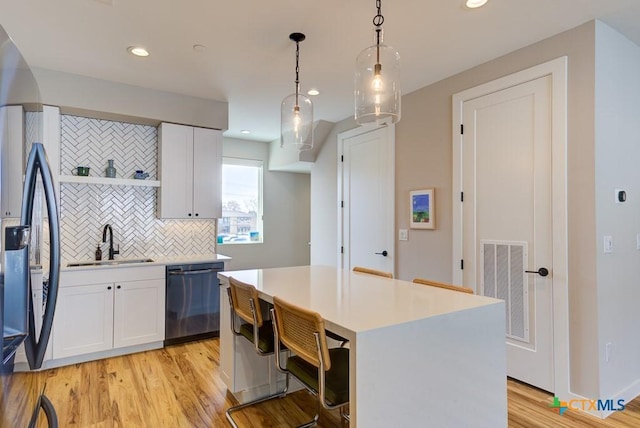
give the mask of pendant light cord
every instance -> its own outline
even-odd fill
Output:
[[[376,0],[377,15],[373,19],[373,23],[376,28],[376,48],[377,46],[376,53],[376,63],[379,64],[380,62],[380,52],[379,48],[382,28],[381,27],[384,22],[384,18],[381,12],[381,0]]]
[[[296,74],[296,78],[295,82],[296,86],[296,93],[295,91],[296,97],[296,101],[295,103],[297,107],[299,104],[298,100],[299,92],[299,43],[300,42],[296,41],[296,68],[295,70]]]

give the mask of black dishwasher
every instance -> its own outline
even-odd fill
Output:
[[[165,326],[165,346],[200,339],[219,336],[220,316],[220,293],[217,272],[224,270],[223,261],[214,263],[206,263],[175,265],[167,265],[166,270],[166,303]]]

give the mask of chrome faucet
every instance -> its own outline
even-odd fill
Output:
[[[107,230],[109,233],[109,245],[108,260],[114,260],[114,255],[119,254],[119,243],[118,245],[118,249],[116,250],[114,249],[113,244],[113,233],[112,228],[110,224],[106,224],[104,227],[103,232],[102,242],[105,243],[107,238]]]

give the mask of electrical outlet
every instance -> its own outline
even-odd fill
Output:
[[[408,239],[408,230],[406,229],[399,229],[399,237],[398,239],[402,241],[407,241]]]

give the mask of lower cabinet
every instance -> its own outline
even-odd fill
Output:
[[[59,288],[53,332],[53,358],[56,359],[94,352],[98,352],[113,349],[114,292],[112,283],[85,285]]]
[[[164,280],[155,280],[124,282],[115,286],[113,327],[113,347],[117,348],[159,341],[163,341],[165,337],[165,284]]]
[[[53,348],[53,360],[58,359],[163,341],[165,325],[165,291],[164,266],[155,267],[97,269],[77,272],[69,271],[62,271],[52,336]],[[90,283],[99,278],[100,283]]]

